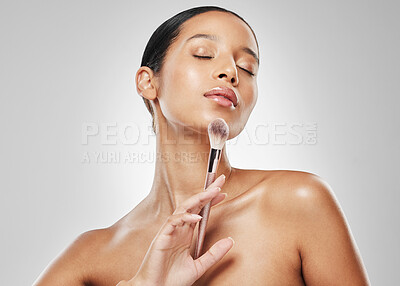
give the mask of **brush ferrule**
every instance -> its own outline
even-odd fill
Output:
[[[208,163],[208,172],[211,173],[216,173],[217,168],[219,160],[221,156],[222,150],[218,149],[211,148]]]

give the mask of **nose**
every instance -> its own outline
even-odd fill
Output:
[[[225,62],[219,69],[217,69],[215,74],[218,79],[223,79],[221,80],[229,81],[233,86],[237,86],[239,82],[239,80],[235,63],[229,63]]]

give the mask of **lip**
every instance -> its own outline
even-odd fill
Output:
[[[234,91],[228,87],[220,86],[212,89],[204,94],[205,97],[214,96],[221,96],[226,98],[232,102],[234,107],[236,107],[238,103],[238,100],[236,95]]]

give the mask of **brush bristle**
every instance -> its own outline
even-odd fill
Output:
[[[208,125],[208,131],[210,142],[211,148],[216,149],[222,150],[223,147],[229,135],[229,128],[226,122],[221,118],[218,118],[214,120]]]

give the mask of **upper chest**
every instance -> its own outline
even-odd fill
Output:
[[[219,285],[304,285],[301,276],[301,261],[296,248],[296,244],[286,226],[270,217],[263,217],[256,208],[245,210],[240,209],[222,210],[211,213],[203,248],[203,253],[220,239],[230,236],[235,240],[235,245],[222,260],[212,267],[193,285],[197,286],[204,285]],[[147,233],[143,233],[139,243],[137,237],[132,241],[128,238],[124,239],[124,245],[120,245],[103,257],[91,276],[92,285],[115,285],[123,279],[128,280],[136,274],[151,242],[155,231]],[[193,254],[197,232],[196,227],[191,248]]]
[[[249,190],[226,204],[220,204],[211,208],[203,249],[203,253],[219,240],[231,236],[236,243],[223,259],[208,270],[194,285],[222,286],[227,285],[304,285],[301,272],[301,259],[299,253],[297,232],[298,224],[290,211],[291,207],[287,204],[282,204],[285,192],[280,185],[270,183],[267,188],[261,184],[240,187]],[[136,274],[153,239],[161,225],[155,225],[151,228],[142,228],[133,235],[129,234],[123,235],[117,244],[110,248],[106,255],[101,255],[96,267],[91,271],[92,285],[115,285],[122,280],[129,280]],[[190,251],[193,255],[197,233],[196,227]],[[242,181],[253,181],[250,178]]]
[[[233,247],[222,260],[212,267],[194,284],[195,286],[206,285],[304,285],[301,277],[301,262],[296,245],[295,241],[284,225],[280,225],[277,221],[267,217],[263,217],[255,210],[247,210],[245,215],[234,217],[223,222],[214,223],[210,219],[210,226],[207,231],[203,252],[207,251],[214,243],[223,238],[230,236],[234,239],[235,243]]]

